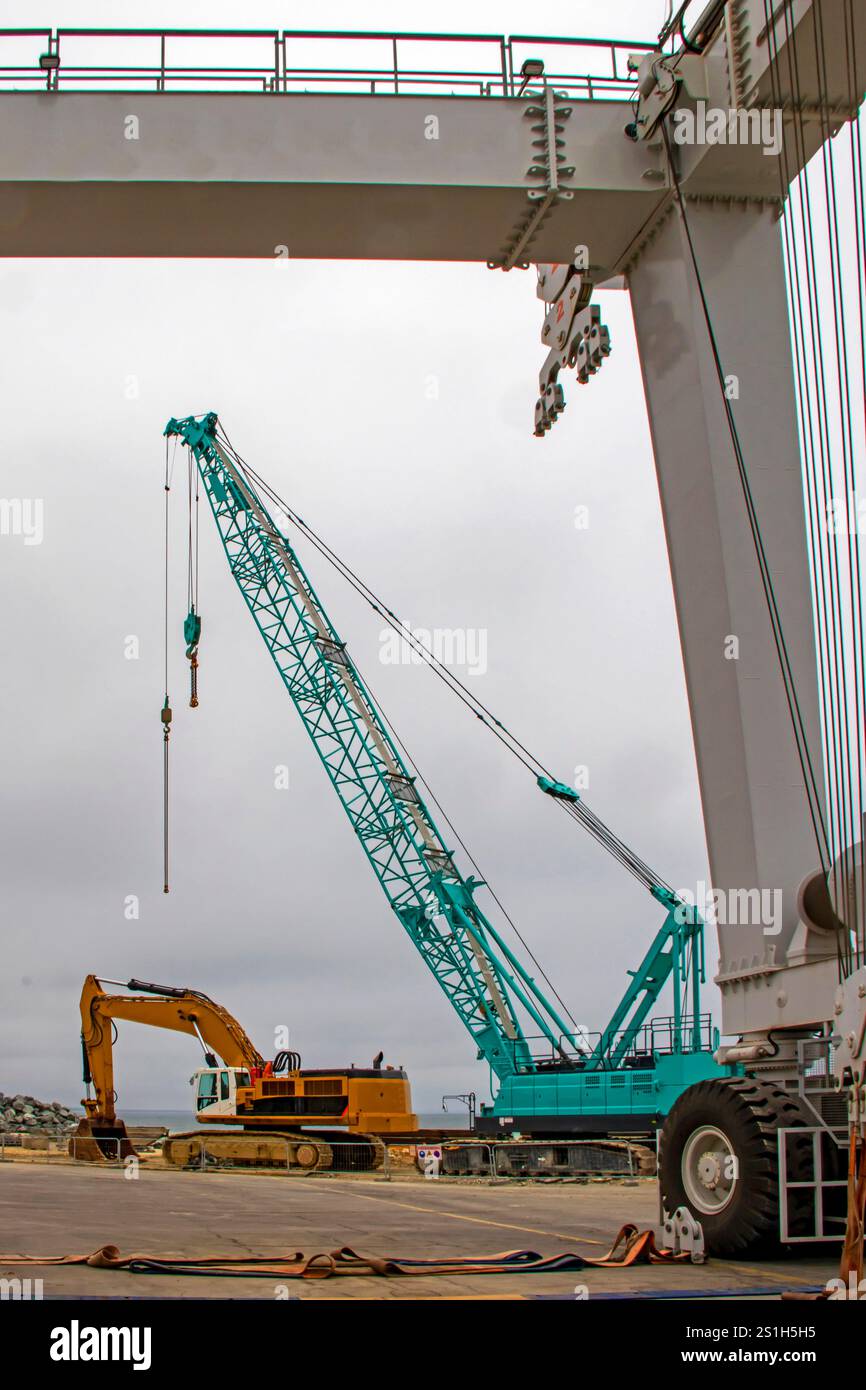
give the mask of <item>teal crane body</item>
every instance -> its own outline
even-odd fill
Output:
[[[667,918],[609,1023],[594,1044],[562,1016],[483,911],[475,895],[483,884],[460,869],[343,641],[326,614],[287,536],[282,533],[210,414],[169,421],[164,434],[177,437],[191,449],[233,575],[318,756],[391,907],[490,1068],[494,1105],[482,1107],[481,1127],[516,1130],[605,1129],[604,1115],[645,1130],[663,1115],[686,1085],[720,1072],[701,1033],[699,991],[703,977],[702,922],[697,914],[660,886],[656,895],[667,910]],[[669,1047],[654,1051],[646,1068],[635,1068],[636,1048],[650,1010],[671,975],[675,982],[675,1015],[668,1028]],[[579,798],[567,785],[538,780],[552,796]],[[690,990],[691,1002],[683,1007],[680,984]]]

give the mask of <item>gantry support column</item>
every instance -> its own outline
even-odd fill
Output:
[[[798,921],[797,886],[820,865],[803,778],[720,387],[680,213],[676,206],[630,270],[629,280],[677,608],[713,883],[740,920],[718,927],[725,1033],[802,1023],[810,1007],[808,990],[799,991],[771,969],[783,963]],[[689,200],[688,218],[734,412],[819,784],[823,788],[815,646],[792,361],[779,222],[772,206],[733,206]],[[782,923],[756,920],[737,890],[782,890]]]

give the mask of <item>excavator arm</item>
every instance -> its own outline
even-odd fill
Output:
[[[120,1019],[197,1036],[206,1054],[216,1054],[227,1067],[263,1068],[265,1063],[240,1024],[230,1013],[205,995],[194,990],[160,986],[133,979],[125,987],[140,993],[107,994],[102,987],[106,982],[90,974],[85,980],[80,1001],[82,1048],[87,1095],[82,1101],[89,1121],[100,1126],[117,1127],[113,1073],[113,1021]]]

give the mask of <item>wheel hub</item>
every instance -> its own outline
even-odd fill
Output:
[[[689,1202],[700,1212],[708,1215],[720,1213],[732,1201],[737,1181],[737,1166],[733,1147],[727,1135],[715,1126],[706,1125],[699,1128],[690,1136],[684,1148],[682,1158],[682,1180]]]
[[[705,1187],[712,1189],[717,1188],[722,1172],[722,1167],[718,1153],[704,1152],[698,1161],[698,1176]]]

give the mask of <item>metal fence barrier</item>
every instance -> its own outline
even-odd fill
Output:
[[[79,1144],[89,1146],[91,1154],[94,1144],[98,1144],[106,1162],[113,1162],[104,1151],[103,1146],[114,1145],[115,1157],[113,1161],[117,1167],[124,1167],[124,1162],[121,1151],[122,1140],[118,1137],[110,1136],[100,1137],[97,1141],[96,1137],[73,1135],[68,1136],[69,1152],[74,1159],[78,1159],[77,1149]]]
[[[6,1158],[6,1148],[21,1149],[36,1153],[48,1151],[44,1148],[37,1147],[31,1148],[22,1141],[28,1138],[38,1138],[56,1142],[62,1148],[71,1136],[64,1132],[58,1132],[46,1130],[23,1130],[10,1132],[0,1132],[0,1163],[11,1161]]]
[[[441,1148],[442,1156],[428,1172],[431,1177],[486,1176],[497,1182],[558,1175],[556,1169],[567,1166],[568,1160],[556,1161],[555,1149],[579,1150],[587,1157],[579,1172],[635,1177],[634,1159],[630,1146],[623,1151],[600,1148],[596,1155],[591,1152],[596,1147],[592,1141],[574,1141],[557,1144],[546,1141],[500,1141],[496,1143],[474,1142],[456,1146],[435,1144],[426,1147]],[[292,1155],[300,1142],[297,1138],[285,1140],[285,1172],[372,1173],[382,1180],[391,1181],[394,1168],[387,1139],[383,1137],[384,1155],[381,1167],[370,1166],[370,1145],[350,1140],[326,1140],[331,1153],[337,1156],[337,1162],[320,1170],[292,1162]],[[105,1162],[122,1169],[126,1161],[121,1152],[122,1139],[115,1136],[95,1137],[73,1135],[61,1136],[69,1145],[67,1152],[77,1161],[92,1161],[93,1147],[97,1142]],[[274,1170],[274,1164],[241,1162],[209,1152],[208,1145],[216,1136],[196,1135],[191,1142],[197,1145],[197,1157],[185,1167],[202,1172],[241,1169],[245,1171]],[[0,1132],[0,1163],[7,1162],[6,1146],[19,1147],[14,1142],[15,1137]],[[817,1186],[824,1187],[841,1185],[819,1177]],[[275,1136],[268,1136],[268,1145],[279,1143]],[[553,1149],[554,1160],[545,1157],[545,1151]],[[79,1157],[78,1147],[84,1146],[86,1157]],[[416,1161],[412,1166],[426,1170]]]

